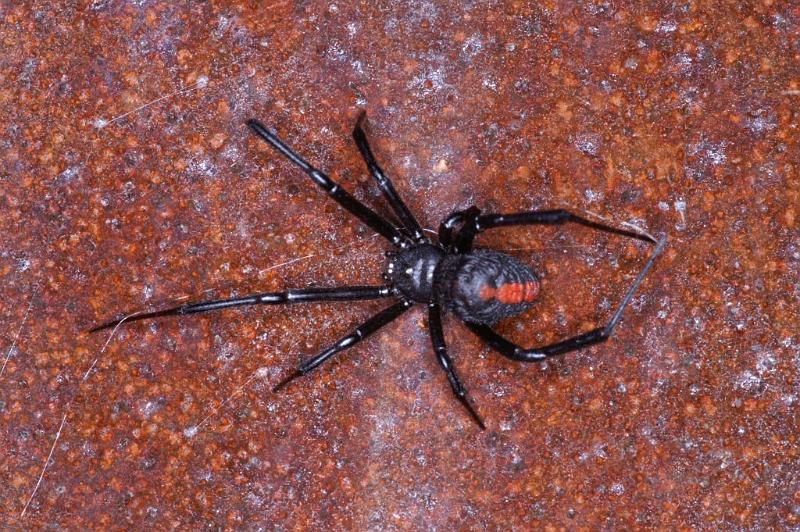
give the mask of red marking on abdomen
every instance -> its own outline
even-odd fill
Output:
[[[538,282],[532,281],[525,283],[505,283],[496,288],[489,285],[482,286],[479,292],[479,297],[483,299],[495,299],[504,304],[518,304],[524,302],[533,302],[538,294],[539,288]]]
[[[495,288],[487,284],[486,285],[482,285],[479,291],[479,297],[482,299],[490,299],[494,298]]]

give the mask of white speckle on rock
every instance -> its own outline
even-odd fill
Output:
[[[678,26],[675,21],[671,21],[661,20],[657,26],[655,31],[659,33],[670,33],[675,32]]]
[[[462,46],[462,50],[467,56],[473,57],[481,51],[483,47],[481,39],[478,34],[474,34],[466,40]]]
[[[724,147],[725,146],[721,144],[710,145],[706,152],[708,159],[712,164],[717,165],[723,164],[727,158]]]
[[[746,127],[754,134],[762,134],[777,128],[776,118],[773,116],[763,114],[752,118],[748,118],[745,122]]]
[[[60,173],[56,178],[63,181],[70,181],[77,176],[81,167],[75,166],[67,169]]]
[[[193,161],[189,164],[188,169],[191,175],[199,175],[207,177],[213,177],[216,171],[216,166],[211,160],[207,159],[203,159],[199,161]]]
[[[218,21],[217,27],[212,33],[214,37],[218,39],[222,37],[223,35],[231,25],[232,19],[223,14],[219,16]]]
[[[674,202],[674,208],[679,214],[681,218],[681,222],[675,226],[676,228],[683,231],[686,227],[686,202],[682,199]]]
[[[751,371],[747,370],[740,374],[736,380],[736,386],[744,390],[748,391],[752,390],[756,388],[761,384],[762,380],[760,377],[754,374]]]
[[[326,51],[327,56],[340,61],[344,60],[346,56],[346,52],[340,43],[334,40],[330,45]]]
[[[183,435],[187,438],[191,438],[195,436],[198,432],[198,427],[196,426],[191,426],[187,428],[183,431]]]
[[[436,164],[434,165],[433,170],[436,173],[443,173],[448,171],[449,167],[446,159],[443,158],[438,160]]]
[[[759,353],[756,364],[756,369],[759,375],[762,376],[765,374],[773,373],[775,369],[776,365],[776,360],[774,354],[767,351]]]
[[[601,142],[601,138],[599,134],[587,132],[577,134],[573,142],[576,149],[589,156],[596,157],[599,152]]]
[[[700,141],[689,146],[688,153],[691,155],[700,157],[706,164],[717,165],[723,164],[728,159],[725,150],[726,141],[717,142],[713,142],[703,137]]]
[[[415,77],[408,82],[408,88],[414,90],[417,96],[428,96],[440,90],[446,86],[445,81],[445,72],[442,67],[436,68],[428,69],[423,73]]]
[[[693,63],[692,57],[682,51],[675,56],[675,62],[679,69],[683,71],[690,69]]]
[[[603,200],[604,194],[601,192],[594,191],[588,188],[584,193],[586,200],[590,203]]]
[[[139,406],[138,410],[140,414],[144,419],[148,419],[155,413],[161,409],[163,405],[158,401],[154,401],[150,400],[144,402]]]

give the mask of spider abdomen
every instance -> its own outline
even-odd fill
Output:
[[[539,291],[539,282],[532,270],[511,256],[491,250],[477,250],[461,255],[451,255],[444,259],[439,274],[438,298],[440,303],[466,321],[490,325],[501,319],[516,315],[530,308]]]

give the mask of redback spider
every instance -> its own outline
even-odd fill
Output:
[[[441,314],[443,309],[454,313],[477,336],[502,355],[517,361],[535,362],[606,341],[620,321],[624,310],[665,244],[665,237],[658,240],[642,232],[616,228],[564,210],[538,210],[508,214],[483,213],[474,206],[452,213],[440,224],[437,240],[428,238],[374,158],[362,126],[366,115],[362,111],[353,132],[354,140],[369,170],[400,223],[392,223],[352,196],[324,173],[312,166],[257,120],[251,119],[246,123],[257,135],[301,169],[339,205],[389,241],[397,249],[387,253],[388,262],[383,285],[294,289],[186,304],[153,312],[140,313],[107,322],[94,328],[92,332],[117,326],[123,322],[167,316],[177,316],[250,305],[271,305],[328,301],[348,301],[393,298],[395,302],[316,355],[304,361],[273,388],[274,392],[316,368],[339,352],[351,347],[394,320],[416,303],[428,306],[428,327],[433,349],[455,395],[482,430],[486,426],[472,405],[447,353],[442,327]],[[652,243],[656,247],[606,325],[552,344],[531,348],[523,348],[501,336],[490,327],[499,320],[515,316],[531,307],[539,292],[539,279],[530,268],[511,256],[488,249],[472,249],[475,235],[490,228],[523,225],[552,225],[573,222],[594,229]]]

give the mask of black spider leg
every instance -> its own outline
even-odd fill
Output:
[[[366,117],[366,111],[361,111],[352,134],[359,150],[371,174],[377,182],[382,192],[389,204],[396,214],[404,228],[409,232],[412,239],[418,243],[430,242],[424,234],[420,225],[398,194],[389,178],[378,164],[369,145],[362,125]]]
[[[339,339],[335,344],[300,364],[298,368],[281,381],[273,388],[273,393],[278,391],[297,378],[306,374],[323,363],[337,353],[355,345],[395,319],[412,306],[411,302],[402,300],[376,314],[358,327],[351,333]]]
[[[656,240],[650,236],[640,232],[622,229],[607,225],[572,213],[563,209],[549,210],[539,210],[509,214],[490,214],[480,215],[476,208],[473,212],[463,211],[464,216],[471,216],[464,224],[456,238],[455,249],[459,252],[467,252],[471,249],[473,240],[478,233],[491,228],[520,225],[559,225],[571,222],[601,231],[628,237],[656,244]]]
[[[398,229],[343,189],[328,176],[311,165],[290,148],[258,121],[250,118],[246,123],[255,133],[292,162],[301,168],[319,186],[345,209],[388,240],[397,247],[406,247],[408,243],[407,239]]]
[[[449,251],[453,251],[452,245],[453,241],[452,234],[457,225],[463,224],[468,220],[470,220],[479,215],[480,210],[473,205],[467,209],[461,211],[457,211],[448,216],[439,226],[438,236],[440,245]]]
[[[656,258],[664,248],[666,241],[666,237],[661,237],[644,267],[626,293],[611,319],[605,327],[597,328],[585,333],[574,336],[559,342],[532,349],[525,349],[511,342],[500,335],[487,326],[465,322],[472,331],[491,347],[510,359],[526,362],[540,361],[551,356],[562,354],[606,341],[621,319],[623,311],[630,302],[634,294],[653,265]]]
[[[113,327],[123,322],[129,322],[165,316],[178,316],[251,305],[271,305],[331,301],[349,301],[366,300],[390,297],[394,296],[394,292],[391,286],[350,286],[346,287],[300,289],[254,294],[234,298],[213,300],[202,302],[185,304],[157,311],[136,314],[111,321],[92,328],[89,332],[94,332]]]
[[[486,428],[484,423],[470,402],[466,390],[460,381],[455,371],[452,360],[447,352],[442,326],[440,305],[434,303],[428,304],[429,310],[429,332],[433,347],[438,359],[439,363],[444,370],[450,383],[452,390],[456,397],[464,406],[469,412],[472,417],[482,430]]]

